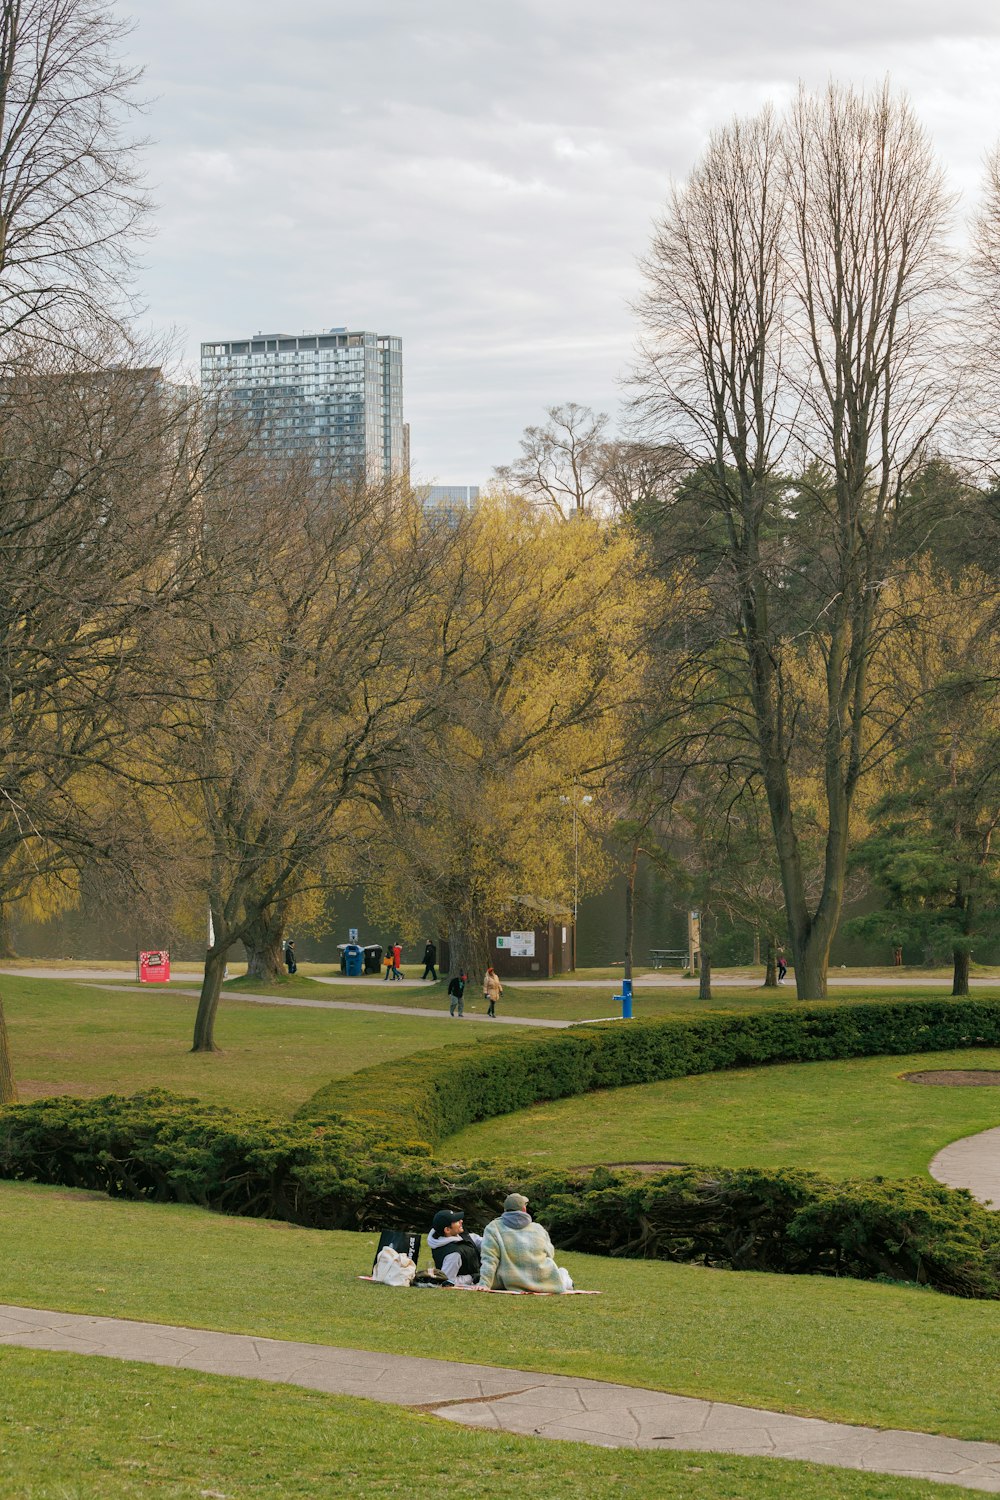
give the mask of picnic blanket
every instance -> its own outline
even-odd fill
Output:
[[[592,1295],[601,1295],[601,1291],[575,1288],[566,1292],[536,1292],[512,1289],[489,1288],[488,1294],[500,1295],[557,1296]],[[442,1283],[442,1289],[474,1292],[480,1290],[474,1286],[456,1285],[452,1283]],[[372,1275],[360,1275],[357,1279],[379,1284]]]

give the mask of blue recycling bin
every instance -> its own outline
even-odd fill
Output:
[[[362,976],[364,954],[363,949],[356,943],[347,944],[344,950],[345,970],[348,977],[358,977]]]

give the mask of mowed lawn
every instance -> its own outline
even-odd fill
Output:
[[[974,1439],[1000,1440],[995,1371],[1000,1357],[1000,1304],[968,1301],[913,1287],[822,1278],[735,1273],[667,1263],[562,1255],[579,1285],[601,1290],[602,1297],[533,1299],[408,1292],[356,1280],[371,1267],[375,1235],[303,1230],[281,1223],[226,1218],[188,1207],[117,1202],[99,1194],[0,1182],[0,1302],[570,1374],[863,1424],[933,1431]]]
[[[609,1495],[665,1500],[785,1500],[957,1500],[969,1490],[797,1463],[711,1454],[635,1452],[477,1431],[397,1408],[278,1385],[73,1355],[0,1348],[0,1379],[4,1392],[0,1423],[0,1493],[23,1500],[131,1500],[150,1495],[169,1500],[325,1500],[348,1495],[370,1500],[401,1496],[506,1494],[513,1492],[560,1500],[605,1500]]]
[[[378,1062],[455,1041],[454,1022],[425,1018],[259,1005],[223,998],[217,1018],[216,1038],[220,1051],[211,1055],[190,1053],[196,1000],[173,991],[108,989],[59,980],[26,979],[7,975],[0,980],[19,1094],[23,1100],[55,1093],[87,1095],[161,1087],[215,1102],[257,1108],[276,1114],[290,1114],[329,1079]]]
[[[471,1126],[442,1143],[438,1154],[450,1160],[513,1156],[560,1166],[626,1162],[702,1163],[707,1165],[811,1168],[836,1177],[923,1174],[936,1151],[957,1138],[1000,1125],[1000,1087],[925,1086],[903,1081],[905,1072],[939,1069],[1000,1070],[1000,1049],[974,1050],[741,1069],[594,1093],[537,1106]]]

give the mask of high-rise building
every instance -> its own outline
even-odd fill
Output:
[[[475,509],[478,504],[480,491],[478,486],[456,485],[432,485],[422,492],[424,508],[428,511],[456,516],[461,512]]]
[[[282,456],[312,455],[343,472],[363,472],[374,478],[405,473],[406,461],[402,407],[402,354],[401,338],[336,327],[317,334],[256,336],[235,340],[205,342],[201,347],[202,391],[245,411],[263,447]]]

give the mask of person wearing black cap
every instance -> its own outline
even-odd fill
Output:
[[[427,1242],[436,1268],[442,1271],[454,1285],[473,1286],[480,1275],[480,1256],[481,1236],[465,1232],[462,1211],[455,1209],[443,1209],[435,1214]]]

